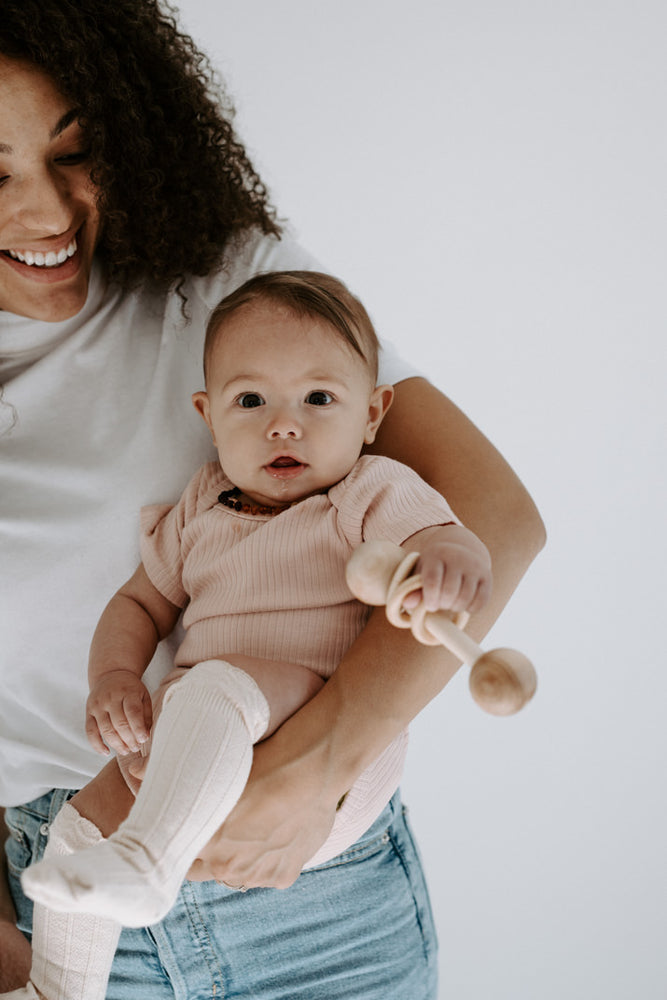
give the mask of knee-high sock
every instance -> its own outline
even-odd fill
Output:
[[[268,726],[269,706],[252,677],[222,661],[206,661],[193,667],[189,674],[168,690],[153,736],[151,753],[142,786],[128,818],[106,842],[55,865],[33,867],[23,881],[26,893],[56,909],[91,912],[115,919],[126,926],[143,926],[160,920],[171,909],[181,884],[193,860],[228,815],[243,791],[252,763],[252,746]]]
[[[104,1000],[109,973],[116,949],[121,929],[117,922],[85,913],[68,913],[52,912],[36,902],[34,909],[32,948],[33,955],[30,983],[25,994],[26,999],[37,995],[29,990],[32,984],[46,1000]],[[44,857],[47,860],[69,856],[73,853],[99,843],[102,838],[96,826],[81,816],[71,804],[67,802],[52,824]],[[22,995],[17,991],[16,1000]]]

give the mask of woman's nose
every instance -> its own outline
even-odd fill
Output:
[[[31,236],[40,237],[64,233],[71,227],[73,216],[72,199],[65,181],[45,173],[37,177],[25,178],[12,193],[15,207],[14,214],[23,227],[30,232]]]

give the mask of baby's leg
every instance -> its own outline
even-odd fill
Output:
[[[11,1000],[104,1000],[109,973],[122,927],[115,921],[83,913],[71,914],[50,911],[37,902],[34,908],[32,947],[32,967],[28,986],[1,996]],[[101,834],[95,825],[80,816],[71,804],[67,802],[51,826],[48,842],[44,857],[48,862],[70,855],[100,842]]]
[[[254,678],[268,702],[270,711],[269,723],[261,739],[267,738],[271,734],[319,691],[325,682],[318,674],[303,665],[248,656],[234,653],[221,657]]]
[[[186,677],[168,690],[153,736],[152,747],[145,778],[129,817],[107,841],[57,863],[43,861],[24,872],[23,883],[27,895],[55,910],[92,913],[111,918],[127,926],[143,926],[160,920],[170,909],[191,862],[228,815],[242,793],[252,762],[252,745],[266,732],[270,715],[268,703],[255,681],[246,673],[222,661],[206,661],[192,668]]]
[[[27,986],[0,996],[2,1000],[104,1000],[108,975],[116,949],[120,928],[119,922],[83,912],[70,913],[50,910],[36,901],[32,943],[33,961],[30,981]],[[45,862],[82,850],[113,834],[127,817],[135,800],[114,759],[85,787],[72,798],[53,823],[45,856]],[[269,722],[261,736],[267,737],[322,687],[323,680],[305,667],[244,656],[232,656],[234,664],[252,676],[266,696],[270,709]],[[139,879],[133,875],[132,898],[138,894]],[[216,672],[222,666],[216,662]]]

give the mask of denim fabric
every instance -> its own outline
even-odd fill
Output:
[[[123,930],[108,989],[107,1000],[225,1000],[236,997],[266,1000],[434,1000],[437,996],[436,934],[419,857],[397,792],[379,819],[355,845],[334,859],[304,873],[288,890],[256,889],[240,894],[213,883],[185,883],[173,909],[160,924],[141,930]],[[7,844],[8,863],[22,928],[28,932],[32,905],[17,892],[19,871],[43,851],[50,823],[70,793],[57,791],[21,808],[7,810],[7,819],[12,835]]]

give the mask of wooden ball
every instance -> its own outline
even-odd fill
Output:
[[[530,660],[518,651],[510,649],[496,649],[485,653],[477,660],[470,671],[469,686],[472,697],[483,710],[497,716],[507,716],[518,712],[534,695],[537,685],[536,673]]]
[[[348,562],[346,570],[346,580],[349,588],[356,598],[369,605],[380,606],[386,604],[387,592],[394,573],[405,554],[401,548],[389,541],[377,540],[364,543],[357,548]]]

